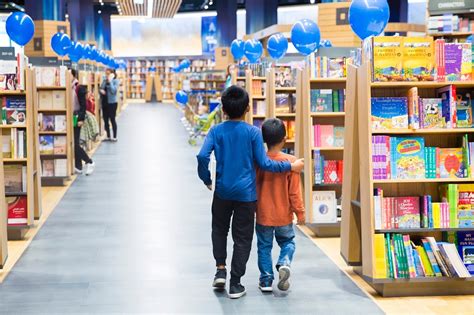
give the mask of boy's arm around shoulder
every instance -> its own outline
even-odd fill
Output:
[[[289,194],[290,204],[291,210],[295,213],[297,217],[297,221],[299,225],[305,224],[305,209],[304,204],[302,199],[301,188],[301,179],[300,174],[295,172],[291,172],[289,176]],[[293,162],[297,160],[295,156],[290,156],[289,161]]]
[[[252,148],[255,161],[258,167],[265,171],[276,173],[286,172],[290,171],[301,172],[303,168],[304,164],[303,159],[298,159],[291,163],[287,161],[276,161],[272,160],[266,155],[265,148],[263,142],[263,138],[260,130],[256,127],[252,127],[251,133],[252,137]]]
[[[209,169],[210,157],[211,154],[214,149],[214,135],[213,128],[211,128],[208,133],[203,144],[199,153],[197,156],[198,166],[198,174],[199,178],[203,181],[205,185],[209,187],[212,183],[211,176]]]

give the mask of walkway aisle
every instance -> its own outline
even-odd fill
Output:
[[[95,155],[96,173],[90,177],[81,177],[74,183],[22,258],[0,288],[0,313],[55,313],[59,314],[78,313],[203,313],[248,314],[252,313],[335,314],[380,314],[379,308],[368,298],[309,240],[298,233],[296,259],[294,264],[292,289],[289,294],[262,295],[257,288],[256,252],[254,246],[247,274],[243,280],[248,292],[246,297],[235,301],[229,300],[224,293],[215,292],[210,288],[214,270],[211,250],[210,231],[210,194],[196,177],[196,149],[187,145],[187,135],[179,120],[180,114],[171,106],[151,105],[130,105],[119,121],[119,143],[103,143]]]

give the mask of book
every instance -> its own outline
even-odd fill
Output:
[[[333,112],[333,102],[332,91],[334,90],[328,89],[312,89],[310,93],[311,93],[310,99],[311,103],[311,111],[314,112]]]
[[[446,80],[445,59],[445,40],[443,39],[438,39],[436,40],[435,41],[435,55],[436,71],[436,75],[437,81],[442,82]]]
[[[447,277],[453,277],[448,268],[446,263],[443,259],[440,253],[440,251],[437,243],[434,237],[427,237],[423,240],[427,240],[435,258],[438,265],[442,274],[443,275]]]
[[[41,110],[49,110],[53,109],[53,95],[52,91],[40,91],[38,92],[39,108]]]
[[[408,129],[408,105],[406,97],[371,97],[371,109],[372,129],[375,130],[384,129],[382,130],[401,129]]]
[[[419,101],[418,88],[417,87],[413,87],[408,90],[407,104],[408,102],[408,119],[409,127],[412,129],[419,129],[420,127],[420,106]]]
[[[442,88],[436,89],[436,93],[439,98],[441,98],[442,112],[442,117],[444,118],[445,122],[447,128],[457,128],[457,123],[456,119],[457,115],[456,110],[456,88],[453,84]]]
[[[4,176],[5,192],[8,193],[13,193],[24,192],[23,189],[22,172],[23,172],[21,164],[5,164],[4,167]]]
[[[42,115],[42,119],[40,127],[41,127],[41,131],[55,131],[55,116],[53,115]]]
[[[397,222],[397,228],[403,229],[405,228],[407,229],[420,228],[420,202],[419,197],[395,197],[396,208]]]
[[[276,94],[275,97],[275,113],[280,114],[289,113],[293,113],[292,109],[291,98],[291,94],[286,94],[282,93],[280,94]]]
[[[344,145],[344,127],[338,126],[334,126],[333,130],[334,132],[334,146],[337,147],[343,147]]]
[[[425,250],[429,260],[429,262],[432,267],[434,273],[436,277],[441,277],[442,275],[440,268],[435,257],[432,249],[428,240],[424,239],[421,239],[422,243],[424,250]]]
[[[53,177],[55,176],[54,169],[55,167],[54,160],[50,159],[45,159],[43,160],[42,161],[42,177]]]
[[[457,188],[457,199],[453,198],[455,205],[455,209],[454,213],[451,213],[451,217],[458,223],[454,227],[469,228],[474,228],[474,184],[461,184],[455,185]]]
[[[67,143],[66,138],[65,136],[54,136],[53,143],[53,150],[54,154],[60,155],[64,155],[67,153],[66,144]]]
[[[26,125],[26,98],[22,96],[18,97],[3,97],[3,106],[6,112],[6,123],[9,125]]]
[[[406,179],[421,179],[425,177],[424,145],[424,137],[390,137],[391,165],[391,178]]]
[[[375,269],[375,278],[379,279],[383,279],[387,278],[387,260],[385,248],[385,239],[383,234],[375,234],[374,237],[374,241]]]
[[[2,137],[2,154],[3,158],[12,158],[12,150],[11,139],[11,135],[7,134],[3,134]]]
[[[430,262],[430,260],[424,246],[416,246],[415,248],[419,255],[423,267],[424,273],[426,277],[432,277],[436,276],[433,267]]]
[[[442,99],[438,98],[421,98],[420,101],[420,116],[421,126],[423,129],[427,129],[446,128],[446,121],[443,115],[443,110]]]
[[[66,95],[64,90],[55,90],[53,91],[52,92],[52,109],[57,110],[66,110]]]
[[[403,37],[403,76],[406,81],[434,81],[434,45],[432,37]]]
[[[470,274],[474,276],[474,231],[456,231],[457,243],[457,248],[459,255],[463,262],[467,270]]]
[[[437,148],[437,159],[439,167],[439,178],[462,178],[467,177],[467,171],[464,165],[463,160],[463,155],[462,148]]]
[[[444,48],[445,52],[445,63],[446,81],[468,81],[472,79],[472,43],[446,43]]]
[[[66,123],[66,116],[64,115],[55,115],[54,118],[54,131],[59,132],[66,132],[67,128]]]
[[[336,191],[313,191],[313,214],[312,223],[336,223],[337,221],[336,195]]]
[[[27,196],[7,196],[6,199],[8,211],[8,215],[7,224],[11,226],[26,225],[28,222],[27,217],[28,219]]]
[[[377,36],[373,38],[373,58],[372,65],[373,81],[380,81],[384,82],[389,81],[399,81],[403,80],[403,38],[398,36]]]
[[[49,155],[55,154],[54,153],[54,136],[50,135],[43,135],[39,137],[39,146],[40,154]]]
[[[54,162],[54,175],[58,177],[64,177],[68,176],[67,171],[67,159],[55,159]]]
[[[296,86],[294,72],[292,68],[288,66],[276,66],[275,69],[275,87],[292,87]]]
[[[321,145],[319,146],[326,147],[333,147],[334,145],[334,126],[332,125],[320,125],[320,139]]]

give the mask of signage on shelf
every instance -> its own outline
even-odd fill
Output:
[[[14,47],[0,47],[0,60],[16,60],[16,56]]]
[[[474,0],[429,0],[429,10],[430,14],[449,14],[470,13],[474,13]]]
[[[57,66],[59,65],[58,58],[56,57],[31,57],[30,56],[29,61],[33,66]]]

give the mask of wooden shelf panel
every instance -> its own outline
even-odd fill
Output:
[[[66,90],[66,87],[58,86],[37,86],[37,90],[39,91],[44,90]]]
[[[448,129],[415,129],[417,130],[409,129],[402,129],[382,130],[372,130],[372,134],[441,134],[464,133],[474,133],[474,128],[452,128]]]
[[[296,114],[294,113],[275,113],[275,116],[278,117],[296,117]]]
[[[474,81],[455,81],[447,82],[425,81],[418,82],[410,81],[401,81],[399,82],[372,82],[371,85],[372,88],[395,88],[399,87],[408,88],[412,87],[427,88],[438,88],[450,85],[454,85],[458,87],[474,87]]]
[[[473,34],[472,32],[447,32],[445,33],[441,32],[439,33],[428,33],[428,36],[437,37],[467,37]]]
[[[6,191],[5,196],[9,197],[7,196],[27,196],[27,192],[7,192]]]
[[[266,81],[266,77],[261,77],[255,76],[251,78],[254,80],[259,81]]]
[[[311,80],[310,78],[310,83],[346,83],[346,78],[312,78]]]
[[[449,183],[453,182],[460,183],[469,183],[474,182],[474,178],[435,178],[429,179],[423,178],[425,179],[391,179],[377,180],[373,180],[374,185],[375,184],[392,184],[405,183],[403,184],[412,183],[418,184],[421,183]]]
[[[266,115],[253,115],[251,116],[255,119],[265,119],[266,117]]]
[[[342,147],[313,147],[312,150],[327,151],[342,151],[345,149]]]
[[[50,131],[39,131],[39,134],[42,135],[67,135],[67,132],[66,131],[62,132]]]
[[[38,109],[38,112],[42,112],[55,113],[66,113],[67,111],[67,109]]]
[[[345,116],[345,112],[311,112],[311,117],[343,117]]]
[[[4,95],[8,96],[9,95],[26,95],[26,92],[21,90],[0,90],[0,95]]]
[[[5,129],[20,128],[27,128],[27,125],[0,125],[0,129]]]
[[[252,99],[266,99],[266,96],[260,95],[254,95],[253,94]]]
[[[275,91],[278,92],[296,92],[296,87],[275,87]]]
[[[24,158],[19,159],[21,158],[16,159],[12,158],[4,158],[3,161],[5,163],[20,163],[27,162],[27,160],[28,159]]]
[[[379,234],[382,233],[420,233],[435,232],[439,232],[460,231],[474,231],[474,227],[471,228],[424,228],[404,229],[377,229],[376,228],[375,233]]]

